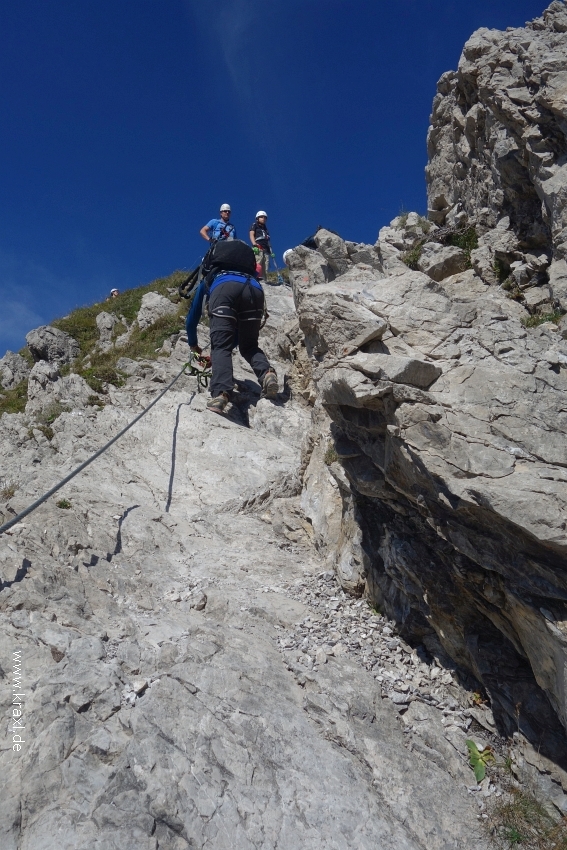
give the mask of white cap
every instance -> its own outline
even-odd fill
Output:
[[[256,218],[263,217],[267,217],[267,213],[265,211],[261,210],[257,212],[256,217]]]
[[[286,266],[287,264],[287,260],[293,249],[288,249],[284,252],[283,257],[283,261]]]
[[[115,292],[118,293],[119,293],[119,290],[116,288],[112,288],[110,292],[111,292],[111,294]]]
[[[231,208],[229,204],[222,204],[220,208],[220,212],[227,211],[231,212]]]

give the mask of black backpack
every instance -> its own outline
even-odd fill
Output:
[[[223,240],[215,243],[206,258],[206,272],[203,268],[203,275],[213,271],[215,275],[222,271],[232,271],[254,276],[256,273],[256,257],[252,247],[240,240]]]

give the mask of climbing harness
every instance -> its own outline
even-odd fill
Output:
[[[94,454],[80,465],[61,481],[23,511],[11,520],[0,527],[0,535],[8,530],[34,511],[49,498],[106,451],[150,410],[169,390],[186,371],[189,364],[184,364],[181,370],[165,389],[136,417],[114,437]]]
[[[190,376],[196,377],[197,381],[197,388],[199,393],[208,387],[209,380],[212,376],[211,363],[210,357],[201,354],[199,355],[191,350],[189,361],[185,366]],[[196,364],[200,364],[198,367]]]

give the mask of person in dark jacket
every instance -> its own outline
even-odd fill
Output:
[[[270,258],[272,251],[270,241],[270,236],[267,225],[267,213],[261,209],[256,215],[255,220],[251,226],[249,236],[257,258],[257,262],[261,270],[261,278],[266,281]]]
[[[212,269],[200,283],[193,300],[186,322],[188,344],[195,353],[202,353],[197,340],[197,326],[202,313],[203,303],[207,299],[210,322],[211,356],[212,375],[210,388],[211,398],[207,404],[207,409],[216,413],[223,413],[230,400],[234,384],[232,360],[232,351],[237,343],[239,351],[255,372],[264,397],[273,398],[278,394],[277,375],[257,342],[264,312],[264,293],[261,285],[253,274],[223,269]],[[250,247],[240,243],[251,254]],[[251,258],[252,268],[255,261]]]

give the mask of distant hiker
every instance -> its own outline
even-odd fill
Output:
[[[200,229],[200,234],[207,242],[226,240],[232,240],[237,238],[235,227],[230,223],[231,209],[229,204],[222,204],[220,208],[220,219],[213,219]]]
[[[267,226],[267,213],[261,209],[256,215],[255,220],[251,226],[249,236],[255,253],[257,258],[257,265],[259,265],[259,272],[262,279],[267,280],[267,272],[272,251],[270,241],[270,235]]]
[[[114,298],[118,297],[119,293],[119,290],[115,288],[111,289],[109,298]]]
[[[223,413],[230,399],[234,384],[232,361],[232,351],[237,342],[241,354],[254,370],[264,397],[275,398],[278,392],[277,376],[258,344],[258,338],[264,312],[265,296],[255,272],[256,262],[253,249],[240,240],[216,242],[207,258],[203,279],[196,292],[186,322],[188,344],[195,353],[202,353],[197,340],[197,326],[202,313],[203,300],[207,299],[210,326],[212,378],[210,387],[211,397],[206,408],[214,413]]]

